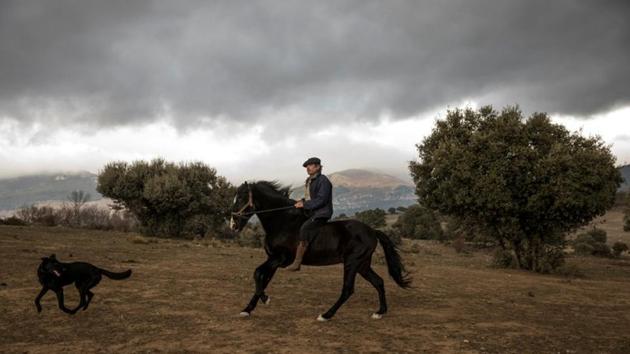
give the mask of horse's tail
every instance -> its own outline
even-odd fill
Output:
[[[412,280],[406,272],[396,245],[391,240],[384,232],[378,230],[374,230],[375,234],[384,250],[387,265],[389,274],[400,287],[406,289],[411,287]]]
[[[111,279],[118,280],[126,279],[126,278],[130,277],[132,273],[131,269],[128,270],[123,272],[113,272],[103,269],[99,268],[100,272],[104,275]]]

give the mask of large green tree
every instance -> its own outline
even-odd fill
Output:
[[[230,209],[230,203],[235,191],[225,178],[216,174],[216,170],[200,162],[174,164],[161,159],[155,159],[149,162],[137,161],[130,164],[126,162],[112,162],[107,164],[98,176],[97,191],[115,202],[118,207],[127,209],[135,215],[141,224],[142,230],[147,234],[177,237],[187,234],[204,234],[223,225]]]
[[[416,192],[422,204],[443,214],[461,218],[478,226],[505,248],[513,250],[518,264],[522,268],[538,271],[544,268],[542,264],[543,258],[550,254],[557,254],[563,245],[565,233],[585,224],[611,207],[615,199],[615,193],[621,181],[620,173],[615,167],[615,159],[607,145],[598,137],[586,137],[579,133],[570,133],[563,125],[554,124],[546,113],[535,113],[525,119],[518,107],[509,107],[498,112],[487,106],[478,110],[468,109],[450,110],[444,120],[438,120],[431,134],[417,145],[419,159],[410,163],[410,171],[416,185]]]

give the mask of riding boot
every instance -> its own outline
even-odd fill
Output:
[[[294,261],[291,265],[286,268],[289,271],[299,271],[302,261],[303,257],[308,245],[308,241],[300,241],[300,242],[297,249],[296,254]]]

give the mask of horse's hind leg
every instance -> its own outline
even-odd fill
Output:
[[[339,298],[335,304],[324,314],[319,316],[318,319],[320,321],[327,321],[331,319],[335,314],[340,307],[350,298],[354,291],[354,286],[358,267],[357,262],[348,262],[344,264],[344,278],[342,290],[341,294]]]
[[[372,314],[372,318],[376,319],[380,319],[387,311],[387,305],[384,284],[383,280],[370,266],[359,271],[359,274],[369,282],[378,291],[379,301],[379,310]]]
[[[265,303],[269,302],[269,298],[264,291],[273,277],[276,271],[279,264],[278,262],[272,259],[269,259],[258,267],[257,267],[254,273],[254,279],[256,284],[256,288],[255,293],[246,307],[240,314],[241,316],[245,317],[249,316],[256,306],[259,300],[261,300]]]

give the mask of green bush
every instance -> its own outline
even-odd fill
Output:
[[[442,229],[436,212],[419,205],[412,205],[402,214],[393,226],[398,230],[402,237],[413,239],[421,239],[444,240],[444,233]]]
[[[591,255],[593,254],[594,248],[591,244],[592,243],[584,242],[573,243],[573,247],[576,253],[576,254],[583,255]]]
[[[242,247],[260,248],[264,246],[263,245],[265,235],[260,224],[248,224],[237,236],[237,244]]]
[[[565,255],[563,249],[560,247],[548,247],[544,249],[542,256],[538,260],[538,267],[537,271],[546,274],[551,273],[565,264]]]
[[[612,252],[610,246],[604,243],[598,242],[596,242],[593,246],[593,253],[591,253],[595,256],[604,257],[608,257],[612,256]]]
[[[607,239],[606,231],[600,229],[594,228],[584,233],[578,234],[573,242],[573,247],[576,253],[580,255],[590,255],[602,257],[609,257],[612,255],[611,248],[605,243]]]
[[[5,219],[0,219],[0,224],[16,226],[26,226],[27,224],[25,221],[15,216],[11,216]]]
[[[599,229],[594,227],[594,228],[588,231],[587,233],[597,242],[602,243],[606,243],[607,241],[607,233],[605,230]]]
[[[386,226],[386,212],[379,208],[371,209],[358,212],[355,214],[355,218],[360,221],[374,228],[378,228]]]

